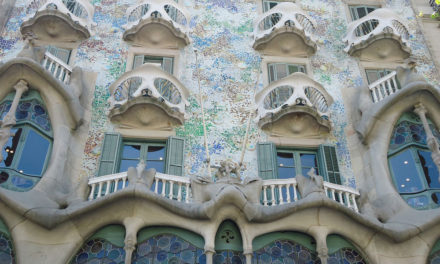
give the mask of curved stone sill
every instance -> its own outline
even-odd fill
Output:
[[[43,68],[40,64],[29,58],[20,57],[8,61],[5,63],[0,65],[0,82],[7,83],[6,80],[13,78],[15,82],[21,79],[28,80],[31,85],[32,83],[31,78],[41,78],[48,82],[52,88],[64,98],[69,110],[70,117],[74,122],[74,129],[83,123],[83,116],[85,111],[78,97],[77,98],[71,88],[57,79],[49,72]],[[82,71],[78,68],[76,68],[77,71]],[[15,68],[19,66],[19,69]],[[82,87],[78,88],[82,90]]]
[[[142,30],[152,25],[158,25],[162,27],[165,35],[170,34],[174,37],[174,41],[177,45],[172,48],[177,48],[187,46],[190,42],[188,35],[180,30],[180,29],[175,27],[172,22],[166,20],[162,18],[150,17],[146,19],[141,19],[137,24],[129,27],[126,30],[123,34],[123,39],[128,42],[134,42],[132,43],[143,45],[152,43],[154,45],[164,46],[160,42],[154,43],[153,41],[145,42],[139,39],[140,36],[138,36]],[[171,42],[168,39],[167,42]]]
[[[46,41],[55,39],[59,41],[75,42],[80,41],[87,39],[91,36],[89,29],[85,26],[81,25],[78,21],[74,21],[71,16],[63,13],[57,10],[50,10],[46,9],[42,11],[37,11],[35,15],[30,19],[25,21],[21,24],[20,31],[23,36],[27,36],[36,37],[37,39],[46,40]],[[46,19],[55,19],[63,21],[67,26],[71,28],[70,32],[63,31],[56,33],[50,33],[48,29],[45,29],[47,36],[38,36],[40,35],[34,31],[35,27],[46,24],[39,21]]]
[[[411,48],[409,47],[407,42],[402,39],[400,35],[398,35],[391,33],[386,33],[382,32],[381,34],[375,34],[377,35],[370,34],[370,36],[366,39],[361,41],[356,44],[347,46],[344,50],[351,56],[361,57],[361,55],[362,51],[366,49],[372,44],[377,41],[384,40],[394,40],[400,48],[402,52],[405,55],[400,59],[405,59],[409,57],[411,54]]]
[[[303,42],[303,47],[300,48],[296,47],[291,48],[291,50],[297,49],[302,50],[306,50],[306,55],[310,56],[314,54],[317,50],[317,46],[316,42],[312,40],[312,38],[305,33],[304,30],[301,30],[293,26],[285,26],[278,28],[274,28],[270,33],[263,36],[255,39],[253,46],[253,49],[263,51],[278,37],[284,34],[288,34],[293,37],[298,36]],[[289,49],[285,51],[283,49],[282,53],[290,53]]]

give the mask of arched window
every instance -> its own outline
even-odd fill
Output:
[[[260,236],[254,239],[253,244],[253,258],[252,263],[258,264],[267,263],[307,263],[316,264],[321,262],[316,251],[316,244],[313,238],[305,234],[294,232],[275,232]]]
[[[431,156],[432,154],[428,146],[427,134],[424,128],[423,123],[418,115],[411,112],[407,112],[401,116],[394,129],[391,138],[388,153],[388,160],[391,174],[396,188],[405,201],[412,207],[418,209],[428,209],[440,206],[440,190],[439,171]],[[436,141],[440,139],[440,135],[432,122],[427,118],[428,125]]]
[[[213,264],[242,264],[246,263],[245,255],[244,257],[243,252],[242,238],[239,230],[237,226],[234,222],[228,220],[221,223],[216,234],[215,241],[215,250],[216,252],[213,257]]]
[[[12,264],[16,263],[15,259],[15,255],[11,238],[10,237],[8,229],[6,225],[0,219],[0,263],[5,263]]]
[[[5,188],[17,191],[26,191],[32,188],[41,178],[46,168],[50,156],[53,136],[51,124],[48,113],[42,99],[37,91],[33,90],[28,90],[19,97],[15,96],[15,92],[8,95],[0,104],[0,116],[2,121],[1,130],[6,135],[3,139],[7,142],[2,146],[2,159],[0,163],[0,185]],[[9,112],[12,117],[15,110],[15,123],[6,125],[5,117]],[[15,100],[17,101],[17,105],[16,109],[11,109]]]
[[[206,263],[206,257],[204,253],[204,240],[201,236],[186,230],[170,227],[149,227],[141,230],[138,234],[137,238],[138,244],[134,253],[132,263],[187,263],[202,264]]]
[[[349,242],[340,236],[338,235],[327,235],[328,258],[327,263],[330,264],[365,264],[367,263],[362,256],[354,246]]]
[[[125,236],[125,230],[123,226],[117,225],[110,225],[101,229],[97,232],[85,242],[78,252],[75,254],[70,263],[73,264],[98,263],[108,263],[123,264],[125,260],[124,240]]]

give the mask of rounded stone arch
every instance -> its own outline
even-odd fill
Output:
[[[252,242],[253,252],[252,259],[252,263],[258,264],[261,263],[278,263],[277,261],[284,263],[283,260],[291,260],[295,263],[321,263],[320,259],[316,250],[316,243],[313,237],[303,233],[290,231],[278,231],[256,236]]]
[[[439,238],[432,248],[427,258],[426,264],[436,264],[440,263],[440,240]]]
[[[136,248],[133,252],[132,259],[132,263],[143,263],[148,260],[157,260],[163,263],[175,263],[176,260],[179,263],[206,263],[206,256],[204,252],[204,246],[205,242],[202,236],[186,229],[176,227],[154,226],[142,228],[137,234],[137,244]]]
[[[16,259],[13,241],[8,228],[1,218],[0,219],[0,263],[10,263],[12,264],[16,263]]]
[[[74,264],[79,264],[88,263],[92,260],[96,259],[104,261],[104,260],[113,261],[112,263],[123,264],[125,260],[125,253],[124,244],[125,234],[125,230],[124,226],[120,225],[113,224],[101,228],[94,233],[75,251],[74,255],[70,258],[69,263]]]
[[[361,250],[359,248],[356,244],[346,239],[342,236],[337,234],[331,234],[326,237],[326,242],[328,250],[328,258],[327,260],[328,264],[350,263],[363,264],[367,264],[367,255]]]

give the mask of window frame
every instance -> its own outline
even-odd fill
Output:
[[[351,21],[355,21],[361,18],[357,12],[357,8],[364,8],[366,12],[368,10],[366,9],[370,8],[374,8],[375,9],[370,12],[367,12],[365,16],[377,9],[381,8],[381,6],[379,5],[358,4],[357,4],[349,4],[348,7],[351,20]],[[355,17],[355,13],[354,15],[353,10],[356,10],[356,19]]]
[[[148,60],[146,59],[154,60],[158,61],[161,60],[161,64],[160,68],[164,71],[172,75],[174,74],[174,64],[175,64],[173,56],[160,56],[145,54],[134,54],[133,61],[131,67],[133,70],[140,66],[149,63],[144,61]],[[167,59],[171,61],[170,69],[172,71],[170,72],[163,68],[165,63],[164,64],[165,59]],[[143,63],[138,66],[136,66],[136,58],[142,56],[143,56]],[[154,63],[150,63],[151,65],[155,65]]]
[[[125,172],[120,170],[121,166],[123,160],[135,160],[140,161],[141,159],[145,161],[146,168],[148,168],[148,148],[156,146],[157,147],[164,147],[164,155],[163,160],[149,160],[152,161],[163,161],[163,172],[159,172],[161,173],[165,173],[166,172],[167,162],[167,146],[166,142],[159,141],[153,140],[144,140],[128,139],[122,138],[122,141],[120,145],[121,145],[118,152],[117,161],[117,165],[116,169],[117,173],[123,172]],[[123,154],[124,146],[129,145],[131,144],[134,145],[139,145],[141,146],[140,150],[140,154],[138,159],[125,159],[123,158]]]
[[[277,81],[287,77],[295,72],[289,73],[289,67],[297,67],[298,69],[299,71],[296,72],[300,72],[307,74],[307,69],[305,64],[296,63],[284,62],[273,62],[271,63],[267,63],[267,67],[268,79],[269,84],[270,84]],[[279,65],[284,65],[286,70],[287,75],[285,77],[279,78],[278,77],[278,72],[277,74],[276,67]],[[271,80],[271,69],[274,69],[272,70],[273,72],[274,80]],[[304,71],[301,71],[299,69],[302,67]]]
[[[136,55],[143,55],[157,57],[172,57],[173,59],[173,67],[172,71],[174,76],[178,77],[179,73],[179,71],[178,73],[179,67],[176,66],[179,65],[180,54],[179,50],[169,49],[148,48],[144,47],[131,47],[130,49],[129,47],[126,63],[125,72],[128,72],[134,70],[133,66],[134,64],[134,59]]]
[[[262,0],[262,4],[261,6],[262,10],[261,8],[262,13],[264,13],[268,11],[277,5],[277,4],[285,2],[290,2],[294,3],[297,1],[291,0]],[[267,7],[266,3],[276,3],[276,5],[271,8],[266,9],[268,8]]]

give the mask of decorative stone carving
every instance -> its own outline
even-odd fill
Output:
[[[232,194],[230,192],[242,195],[247,201],[253,204],[258,204],[262,186],[262,180],[257,177],[247,177],[241,181],[239,175],[241,167],[235,162],[231,160],[227,160],[221,162],[217,172],[215,173],[216,181],[214,182],[204,177],[191,180],[192,193],[194,201],[202,203],[212,200],[222,195],[222,193],[227,193]]]
[[[314,193],[325,196],[324,188],[324,184],[323,177],[317,175],[314,168],[311,168],[307,174],[308,174],[309,178],[306,177],[302,175],[301,174],[296,176],[296,177],[298,184],[298,189],[301,195],[301,197],[305,198]]]
[[[142,159],[138,164],[136,168],[132,167],[129,167],[127,172],[127,176],[129,183],[133,185],[138,184],[145,186],[149,189],[152,186],[156,172],[157,171],[153,168],[146,170],[145,169],[146,166],[144,161]]]

